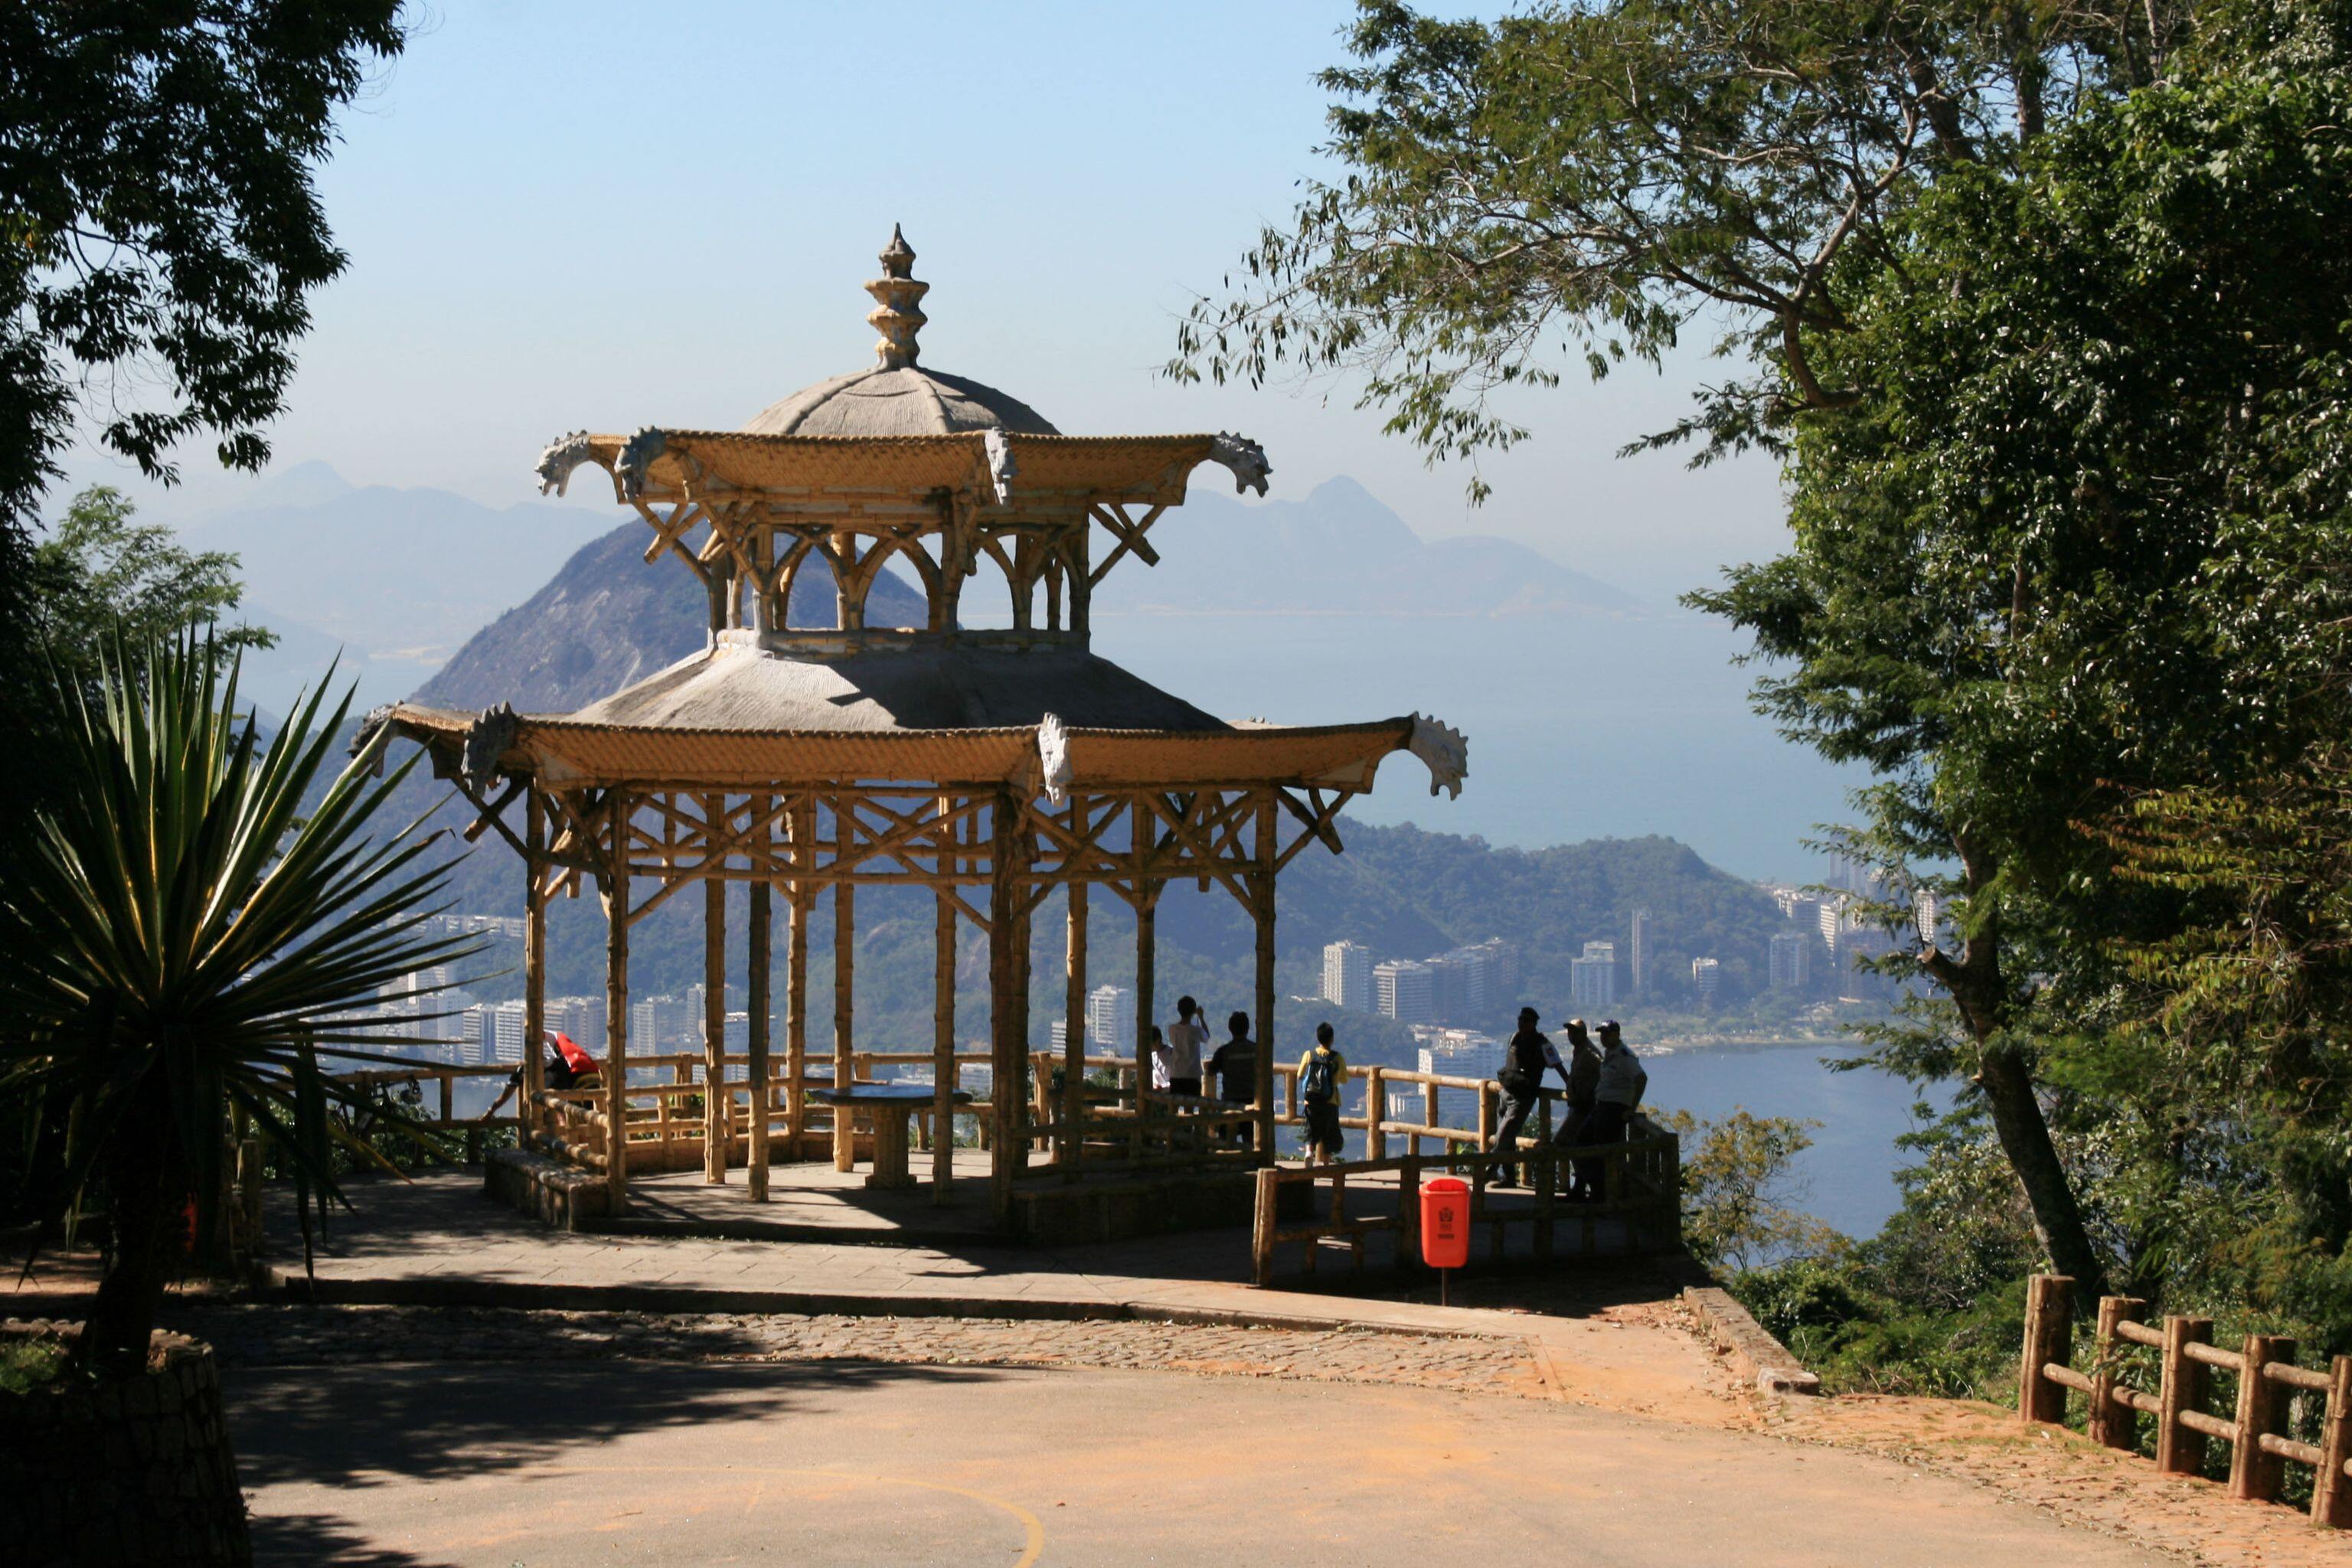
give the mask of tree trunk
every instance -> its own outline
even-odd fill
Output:
[[[1984,1089],[2000,1145],[2027,1197],[2036,1235],[2057,1272],[2074,1278],[2086,1300],[2107,1293],[2104,1268],[2089,1237],[2080,1208],[2048,1129],[2028,1066],[2013,1046],[1990,1045],[1980,1047],[1979,1080]]]
[[[159,1301],[180,1248],[182,1215],[190,1194],[163,1073],[155,1068],[145,1076],[115,1134],[115,1148],[106,1163],[110,1255],[77,1351],[81,1363],[105,1375],[143,1372]]]
[[[1919,954],[1924,971],[1951,996],[1979,1049],[1978,1080],[1985,1093],[2000,1146],[2027,1199],[2037,1237],[2058,1272],[2073,1277],[2086,1299],[2106,1293],[2105,1274],[2043,1116],[2028,1062],[2015,1045],[2006,1041],[2012,1001],[2002,968],[2000,923],[1997,908],[1975,919],[1957,958],[1929,944]],[[1987,897],[1997,869],[1961,833],[1951,835],[1970,901]]]

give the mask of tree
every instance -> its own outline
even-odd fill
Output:
[[[26,595],[33,521],[94,381],[98,439],[154,479],[172,479],[174,444],[209,431],[225,465],[257,469],[269,457],[260,428],[279,412],[313,292],[344,267],[316,196],[311,172],[335,141],[334,114],[363,88],[369,62],[390,60],[403,47],[398,0],[19,0],[0,9],[0,651],[23,656],[36,619]],[[15,804],[37,796],[37,781],[14,766],[0,771]]]
[[[1596,379],[1629,357],[1655,363],[1696,321],[1718,324],[1717,353],[1744,366],[1654,445],[1702,437],[1701,460],[1757,443],[1778,448],[1800,411],[1847,405],[1867,389],[1819,373],[1812,345],[1850,330],[1847,289],[1891,265],[1883,225],[1912,195],[1954,167],[2006,166],[2053,115],[2154,79],[2179,41],[2183,5],[2129,0],[2058,6],[1876,0],[1614,0],[1590,5],[1543,5],[1492,23],[1436,21],[1395,0],[1363,0],[1348,46],[1360,64],[1324,71],[1320,81],[1337,96],[1326,153],[1347,166],[1343,181],[1312,181],[1288,227],[1268,227],[1244,262],[1249,284],[1230,300],[1200,300],[1181,330],[1171,374],[1261,382],[1282,367],[1361,374],[1360,400],[1436,458],[1509,447],[1527,433],[1489,402],[1501,387],[1558,384],[1549,343],[1569,339]]]
[[[171,643],[192,626],[214,625],[240,607],[244,587],[236,575],[239,558],[226,552],[189,552],[167,526],[133,523],[134,506],[121,491],[96,485],[78,494],[47,538],[35,545],[30,566],[37,635],[48,656],[68,673],[94,677],[109,647],[133,649]],[[246,649],[267,649],[277,640],[266,628],[239,624],[216,633],[209,645],[216,661],[233,660]]]
[[[2296,681],[2316,679],[2332,586],[2306,576],[2331,494],[2332,371],[2343,344],[2335,101],[2349,51],[2342,5],[1878,5],[1632,0],[1454,25],[1368,0],[1350,44],[1363,65],[1326,74],[1344,182],[1314,184],[1290,226],[1263,236],[1240,297],[1199,307],[1181,335],[1177,374],[1262,378],[1279,364],[1361,373],[1365,397],[1433,455],[1471,455],[1524,434],[1486,403],[1498,386],[1557,377],[1541,351],[1555,330],[1580,343],[1595,375],[1628,356],[1655,360],[1698,318],[1725,322],[1717,350],[1744,368],[1649,446],[1697,438],[1700,459],[1759,443],[1785,459],[1795,549],[1693,601],[1745,626],[1776,667],[1758,693],[1793,737],[1880,774],[1849,847],[1953,895],[1964,943],[1921,958],[1953,1003],[1943,1036],[1887,1042],[1896,1066],[1975,1079],[2053,1261],[2096,1289],[2105,1265],[2049,1130],[2034,1025],[2053,997],[2092,993],[2117,921],[2160,919],[2079,828],[2135,787],[2256,763]]]
[[[52,763],[62,782],[0,900],[0,1094],[29,1103],[37,1124],[66,1129],[40,1194],[51,1215],[70,1215],[100,1199],[109,1234],[106,1266],[78,1353],[99,1372],[142,1368],[160,1294],[189,1243],[207,1252],[221,1206],[223,1156],[234,1112],[242,1112],[294,1167],[307,1237],[310,1202],[336,1195],[330,1145],[382,1163],[333,1122],[328,1109],[360,1097],[320,1068],[320,1055],[366,1055],[365,1013],[382,984],[475,950],[471,940],[422,935],[446,868],[419,862],[431,840],[410,828],[383,835],[372,818],[415,761],[374,782],[370,760],[349,761],[306,806],[337,738],[350,698],[322,716],[321,696],[311,695],[266,743],[237,705],[235,668],[223,679],[208,642],[190,634],[145,651],[137,678],[119,650],[104,660],[95,698],[70,688],[59,698],[74,718]],[[194,1215],[194,1238],[177,1223],[184,1207]]]
[[[1898,1066],[1972,1073],[2059,1267],[2095,1282],[2104,1272],[2037,1098],[2036,1063],[2115,984],[2110,941],[2167,928],[2178,908],[2115,876],[2112,849],[2082,826],[2111,816],[2132,791],[2253,777],[2292,754],[2305,710],[2339,668],[2352,456],[2343,432],[2352,363],[2352,258],[2328,238],[2352,218],[2352,147],[2333,129],[2352,106],[2345,77],[2224,74],[2135,92],[2035,142],[2013,176],[1981,171],[1952,174],[1886,226],[1895,267],[1849,288],[1851,330],[1818,351],[1822,366],[1880,386],[1870,399],[1806,417],[1791,446],[1791,553],[1732,574],[1725,590],[1691,599],[1748,629],[1779,668],[1758,684],[1761,705],[1827,756],[1868,763],[1884,780],[1863,796],[1870,820],[1850,845],[1948,896],[1961,937],[1955,951],[1927,946],[1918,961],[1954,1003],[1964,1048],[1956,1058],[1931,1038],[1890,1041]]]
[[[1666,1115],[1664,1122],[1694,1150],[1681,1170],[1685,1239],[1692,1254],[1704,1263],[1740,1273],[1795,1257],[1833,1254],[1847,1244],[1831,1226],[1791,1206],[1801,1194],[1790,1168],[1798,1155],[1812,1144],[1810,1133],[1820,1122],[1777,1117],[1758,1118],[1740,1107],[1723,1119],[1701,1122],[1685,1110]]]

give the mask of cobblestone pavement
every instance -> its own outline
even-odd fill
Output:
[[[545,1311],[399,1307],[299,1307],[191,1302],[166,1310],[168,1326],[211,1342],[226,1366],[282,1366],[362,1362],[533,1362],[589,1360],[793,1362],[847,1361],[940,1365],[1066,1366],[1373,1384],[1524,1395],[1546,1392],[1536,1359],[1525,1340],[1410,1334],[1349,1329],[1318,1331],[1108,1320],[1067,1321],[986,1319]]]

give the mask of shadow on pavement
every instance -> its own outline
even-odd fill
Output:
[[[342,1568],[443,1568],[436,1561],[370,1542],[350,1521],[322,1515],[253,1516],[250,1521],[250,1533],[256,1563],[307,1564],[331,1562]]]
[[[248,1489],[287,1484],[362,1489],[394,1479],[469,1479],[542,1463],[560,1452],[620,1436],[688,1426],[709,1420],[809,1414],[862,1391],[897,1383],[977,1384],[999,1381],[999,1373],[975,1368],[839,1362],[763,1366],[751,1377],[741,1366],[599,1362],[551,1364],[542,1363],[393,1363],[373,1368],[367,1377],[312,1378],[295,1367],[226,1371],[222,1378],[241,1477]]]

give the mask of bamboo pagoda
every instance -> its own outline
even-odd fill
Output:
[[[693,573],[709,594],[709,637],[702,651],[572,713],[461,712],[403,703],[377,711],[368,735],[419,742],[477,811],[468,838],[494,830],[526,868],[524,1146],[601,1173],[614,1212],[629,1195],[630,930],[658,906],[698,885],[706,916],[705,1086],[704,1177],[717,1183],[741,1163],[750,1199],[767,1201],[772,1168],[813,1159],[852,1169],[856,1116],[816,1097],[854,1081],[856,913],[859,889],[904,884],[932,890],[936,922],[932,1198],[944,1203],[951,1179],[958,924],[985,931],[989,956],[990,1089],[984,1111],[993,1222],[1008,1224],[1014,1187],[1042,1152],[1070,1179],[1085,1159],[1091,1115],[1146,1116],[1145,1095],[1097,1111],[1084,1094],[1089,895],[1104,889],[1135,911],[1138,1058],[1153,1019],[1155,904],[1172,879],[1225,889],[1255,922],[1256,1077],[1252,1163],[1273,1160],[1276,878],[1309,844],[1340,849],[1334,819],[1392,752],[1412,751],[1457,796],[1467,767],[1465,738],[1428,717],[1309,727],[1223,721],[1098,657],[1089,647],[1093,593],[1115,566],[1158,562],[1153,531],[1204,463],[1264,495],[1270,467],[1257,444],[1232,434],[1069,437],[1013,396],[919,363],[926,283],[911,276],[915,254],[895,230],[870,293],[878,363],[785,397],[735,431],[645,426],[625,435],[572,433],[547,447],[537,466],[543,490],[560,492],[583,465],[600,468],[648,529],[645,561]],[[568,1100],[542,1081],[549,900],[594,889],[605,912],[607,1040],[600,1088]],[[1067,1016],[1059,1105],[1030,1093],[1032,917],[1055,889],[1066,893]],[[726,1060],[727,883],[748,885],[746,1048]],[[811,924],[829,899],[835,967],[830,1062],[813,1060],[806,996]],[[928,603],[921,626],[869,626],[868,594],[886,564],[913,577]],[[793,580],[818,561],[831,571],[835,625],[789,625]],[[784,912],[783,1060],[779,1082],[771,1041],[772,925],[777,901]],[[988,572],[1009,592],[1009,626],[965,627],[968,584]]]

